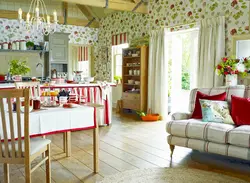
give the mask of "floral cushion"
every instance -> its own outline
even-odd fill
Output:
[[[200,99],[200,102],[202,110],[202,121],[207,122],[214,122],[221,123],[234,124],[234,123],[230,114],[228,103],[225,101],[220,101],[206,100]]]

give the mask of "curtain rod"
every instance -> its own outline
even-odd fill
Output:
[[[180,24],[169,26],[161,26],[161,28],[172,28],[184,26],[190,25],[197,24],[197,22],[191,22],[193,23]]]

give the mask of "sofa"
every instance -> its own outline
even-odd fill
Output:
[[[167,122],[166,126],[166,130],[169,134],[167,139],[170,146],[171,152],[171,158],[174,151],[175,146],[180,146],[185,147],[204,152],[218,154],[226,156],[234,157],[246,160],[250,160],[250,125],[237,126],[231,124],[208,122],[204,122],[198,119],[190,119],[192,113],[194,109],[197,91],[210,95],[216,95],[224,92],[228,93],[226,99],[230,104],[231,100],[231,95],[242,97],[250,98],[250,86],[239,85],[237,86],[229,87],[207,88],[197,89],[193,89],[190,94],[189,109],[189,113],[175,113],[171,115],[171,120]],[[250,108],[249,110],[249,116],[250,114]]]

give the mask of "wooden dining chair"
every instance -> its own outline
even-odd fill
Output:
[[[41,82],[15,82],[15,87],[16,89],[20,89],[29,88],[30,90],[30,95],[32,98],[36,98],[41,96],[40,83]]]
[[[9,89],[0,91],[0,137],[1,141],[0,150],[0,163],[3,163],[4,169],[4,182],[9,183],[9,164],[24,164],[25,168],[25,175],[26,183],[31,183],[31,174],[33,171],[44,163],[46,164],[46,183],[51,183],[51,175],[50,152],[50,145],[51,141],[47,139],[37,138],[30,138],[29,133],[29,107],[30,89]],[[31,168],[31,162],[40,155],[44,152],[46,155],[38,164]],[[11,104],[12,99],[16,99],[16,112],[13,112],[12,103]],[[24,114],[22,114],[20,110],[24,108]],[[24,99],[24,103],[20,101]],[[6,100],[7,104],[3,102]]]

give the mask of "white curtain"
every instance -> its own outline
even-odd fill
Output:
[[[149,54],[148,87],[148,108],[152,110],[153,113],[158,113],[163,117],[161,118],[166,119],[168,114],[168,64],[165,57],[165,33],[164,29],[160,29],[162,30],[158,30],[152,31],[150,37]]]
[[[223,84],[223,78],[216,75],[215,70],[215,66],[220,62],[221,58],[225,56],[225,17],[217,17],[219,18],[206,19],[202,20],[200,24],[200,31],[198,55],[197,82],[198,87],[207,87],[222,86]]]

